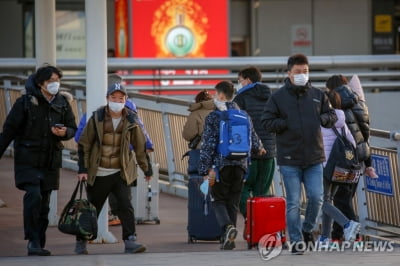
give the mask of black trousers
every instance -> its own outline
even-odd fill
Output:
[[[23,200],[23,209],[24,227],[25,239],[32,241],[38,241],[43,249],[45,245],[46,241],[46,232],[49,222],[48,218],[50,198],[51,191],[42,191],[40,185],[27,184],[22,187],[25,192]]]
[[[219,182],[216,182],[211,188],[211,194],[214,199],[213,205],[215,209],[216,217],[219,225],[225,230],[225,227],[230,224],[236,226],[237,216],[239,209],[239,204],[243,183],[244,171],[241,167],[237,166],[225,166],[220,170],[219,175]]]
[[[354,184],[340,185],[335,195],[334,200],[334,206],[338,208],[348,219],[357,221],[358,219],[355,213],[352,199],[355,194],[357,187],[358,183]],[[331,237],[334,239],[341,239],[343,236],[343,227],[335,222],[333,224]]]
[[[116,199],[118,206],[116,211],[119,218],[121,222],[122,228],[122,238],[126,241],[130,235],[135,235],[136,231],[135,224],[134,211],[131,202],[131,190],[124,180],[122,180],[120,172],[107,176],[97,176],[94,185],[87,187],[88,193],[88,198],[91,203],[95,206],[99,215],[100,212],[108,196],[113,193]]]

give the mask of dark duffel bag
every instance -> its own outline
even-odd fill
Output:
[[[72,195],[70,200],[64,208],[61,214],[58,225],[58,229],[63,233],[75,235],[81,239],[90,240],[96,239],[97,235],[98,226],[97,221],[97,213],[96,209],[93,204],[88,201],[88,199],[82,198],[82,191],[84,187],[87,193],[87,186],[86,181],[79,181]],[[78,190],[79,189],[80,193],[79,198],[76,198]]]

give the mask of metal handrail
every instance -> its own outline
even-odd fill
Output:
[[[163,75],[162,73],[158,75],[144,75],[140,74],[136,75],[130,74],[123,76],[125,81],[139,81],[150,80],[150,79],[159,81],[164,80],[172,79],[177,80],[194,80],[198,79],[203,80],[219,80],[226,79],[236,81],[237,79],[237,73],[217,74],[212,74],[204,75],[206,74],[196,75],[181,75],[179,74],[171,76],[172,75]],[[400,78],[400,71],[362,72],[358,72],[352,71],[356,74],[361,78]],[[263,81],[269,80],[284,79],[286,76],[286,74],[282,72],[277,72],[273,73],[269,72],[262,72]],[[311,79],[323,79],[325,80],[333,74],[332,72],[311,72],[309,75]],[[67,75],[63,77],[63,81],[84,81],[87,77],[84,75]]]
[[[261,69],[264,83],[274,89],[280,88],[286,76],[286,65],[287,57],[274,56],[276,57],[238,57],[216,58],[174,58],[170,59],[148,58],[108,58],[108,71],[118,71],[127,83],[126,88],[130,91],[154,91],[154,93],[164,91],[174,91],[212,89],[213,85],[208,84],[200,85],[176,85],[173,81],[194,80],[213,81],[228,80],[236,82],[237,78],[237,70],[249,65],[253,65]],[[310,79],[317,88],[325,88],[325,82],[331,75],[339,73],[348,77],[357,74],[362,81],[364,89],[395,90],[400,88],[400,55],[358,55],[354,56],[309,56],[311,70]],[[86,82],[86,59],[59,59],[57,64],[64,72],[63,82],[74,82],[83,86]],[[33,58],[0,58],[0,72],[15,72],[25,74],[35,69],[37,61]],[[197,70],[225,70],[225,73],[215,73],[210,71],[210,75],[200,71],[198,75],[192,73],[188,75],[181,74],[169,75],[169,70],[181,70],[179,69]],[[132,74],[133,70],[148,70],[149,74],[142,73]],[[145,81],[140,84],[136,81]]]
[[[286,69],[287,57],[277,56],[271,57],[242,57],[210,58],[170,58],[166,59],[144,58],[108,58],[108,70],[119,70],[123,69],[128,70],[165,69],[221,69],[236,70],[241,68],[246,65],[253,65],[263,69]],[[399,68],[400,55],[394,54],[392,55],[359,55],[337,56],[308,56],[309,62],[312,69],[339,68],[369,68],[390,67]],[[15,70],[20,71],[36,69],[36,58],[0,58],[0,70]],[[56,65],[65,70],[86,70],[86,59],[58,59]]]

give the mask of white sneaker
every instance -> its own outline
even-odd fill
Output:
[[[356,238],[357,233],[360,231],[360,227],[361,227],[360,223],[356,222],[352,220],[351,220],[348,225],[347,228],[344,228],[344,233],[345,241],[354,241]]]

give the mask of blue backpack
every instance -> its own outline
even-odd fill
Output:
[[[219,128],[220,130],[219,138],[219,142],[217,148],[217,152],[222,155],[222,157],[233,160],[237,159],[248,158],[250,154],[251,144],[250,119],[246,112],[236,109],[229,109],[226,111],[217,111],[221,119]]]

